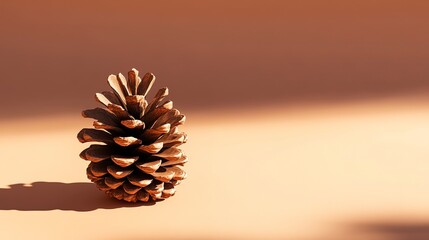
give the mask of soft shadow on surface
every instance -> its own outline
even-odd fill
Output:
[[[94,184],[82,182],[72,183],[50,182],[35,182],[30,185],[18,184],[9,185],[9,188],[0,188],[0,210],[38,211],[58,210],[79,211],[91,211],[99,209],[111,209],[127,207],[136,207],[146,205],[154,205],[154,202],[148,203],[130,203],[113,199],[110,198],[96,188]]]
[[[351,226],[352,231],[358,234],[363,234],[373,236],[377,239],[390,240],[429,240],[429,222],[417,222],[409,221],[397,222],[381,221],[379,222],[375,222],[359,223]]]

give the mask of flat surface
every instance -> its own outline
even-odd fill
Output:
[[[362,239],[414,240],[429,239],[429,194],[428,190],[429,144],[429,101],[409,98],[322,106],[275,107],[255,109],[233,109],[221,111],[188,113],[188,121],[183,129],[189,133],[190,141],[183,148],[191,160],[186,166],[189,176],[178,188],[176,196],[152,206],[138,206],[119,203],[108,199],[87,180],[85,174],[86,162],[77,156],[84,146],[77,141],[76,135],[80,128],[90,126],[92,122],[75,115],[4,121],[0,123],[0,137],[2,168],[0,183],[0,239],[217,239],[221,238],[260,239]]]

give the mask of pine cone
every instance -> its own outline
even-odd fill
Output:
[[[136,69],[132,69],[128,74],[128,80],[121,74],[108,76],[108,82],[113,92],[108,91],[96,94],[96,99],[106,107],[86,110],[82,112],[83,117],[95,119],[93,124],[94,128],[85,128],[80,131],[77,136],[80,142],[97,142],[105,144],[95,144],[81,152],[80,157],[91,162],[87,168],[87,176],[98,188],[114,198],[130,202],[158,200],[167,198],[175,194],[175,187],[187,176],[182,167],[188,159],[177,146],[186,142],[187,138],[186,134],[178,131],[178,126],[184,123],[186,117],[173,107],[172,100],[161,103],[168,94],[168,88],[161,88],[149,104],[146,100],[146,96],[155,81],[155,76],[151,73],[146,73],[141,80]]]

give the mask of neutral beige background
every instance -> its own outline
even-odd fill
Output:
[[[0,67],[1,77],[0,102],[4,103],[0,117],[27,116],[76,112],[91,106],[88,96],[105,89],[100,83],[110,73],[124,72],[133,67],[146,71],[153,71],[162,81],[157,83],[158,87],[168,86],[174,90],[171,94],[184,110],[217,109],[221,111],[226,107],[265,106],[275,103],[293,104],[297,102],[332,102],[414,94],[429,92],[429,70],[426,64],[429,60],[428,0],[363,0],[359,1],[343,0],[281,0],[216,0],[194,1],[96,0],[90,1],[18,0],[0,2]]]

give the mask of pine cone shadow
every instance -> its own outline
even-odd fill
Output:
[[[112,209],[128,207],[149,206],[157,202],[148,202],[130,203],[110,198],[96,188],[93,183],[80,182],[74,183],[48,182],[33,182],[31,186],[20,183],[18,184],[9,185],[9,188],[0,188],[0,210],[38,211],[60,210],[85,212],[100,209]]]

